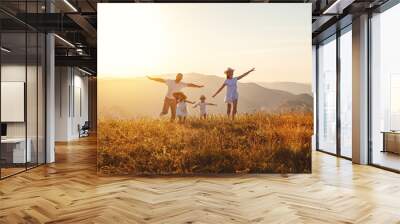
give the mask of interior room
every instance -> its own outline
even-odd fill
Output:
[[[38,166],[45,162],[45,116],[44,112],[45,108],[45,76],[43,67],[45,63],[44,53],[45,35],[26,28],[25,32],[16,31],[1,34],[2,52],[1,60],[2,64],[1,69],[1,134],[2,138],[1,151],[1,177],[7,177]]]
[[[0,155],[0,223],[386,223],[400,223],[400,100],[400,68],[398,53],[400,49],[400,2],[396,0],[252,0],[242,1],[64,0],[1,0],[0,5],[0,115],[1,134]],[[102,13],[106,7],[115,7],[110,19]],[[127,13],[130,19],[118,22]],[[306,25],[296,24],[306,17]],[[302,31],[304,39],[296,38]]]
[[[399,33],[394,31],[390,28],[393,24],[393,22],[399,19],[400,8],[398,5],[380,14],[374,14],[371,20],[371,28],[372,38],[371,49],[374,53],[371,59],[373,62],[371,76],[372,81],[371,90],[371,117],[372,163],[381,166],[396,170],[400,169],[400,157],[398,143],[398,134],[400,122],[399,117],[399,103],[397,99],[400,90],[399,87],[400,68],[394,59],[400,47],[395,41],[399,37]]]

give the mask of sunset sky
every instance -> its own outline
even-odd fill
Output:
[[[253,67],[257,68],[255,72],[242,81],[255,82],[259,81],[264,82],[286,81],[307,83],[311,83],[311,4],[265,4],[259,3],[243,4],[161,4],[145,3],[141,4],[101,3],[98,7],[98,78],[125,77],[132,77],[180,72],[185,73],[193,72],[211,75],[223,76],[223,72],[228,66],[236,69],[236,76]]]

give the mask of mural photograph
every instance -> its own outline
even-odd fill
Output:
[[[98,5],[98,145],[98,172],[102,175],[158,175],[276,173],[311,173],[311,141],[313,133],[313,112],[311,31],[311,4],[212,4],[123,4],[103,3]]]

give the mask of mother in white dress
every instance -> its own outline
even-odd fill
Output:
[[[225,70],[226,78],[226,79],[222,85],[216,92],[213,96],[214,98],[225,86],[227,87],[225,99],[225,103],[227,104],[227,113],[228,117],[232,117],[232,119],[234,119],[237,112],[237,106],[239,94],[238,93],[237,85],[237,81],[248,75],[250,73],[256,70],[253,67],[252,69],[237,77],[233,77],[234,69],[228,67],[226,71]]]

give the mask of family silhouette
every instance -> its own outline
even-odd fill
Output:
[[[206,102],[206,96],[200,96],[200,102],[196,104],[196,102],[188,100],[186,95],[181,91],[184,87],[201,88],[205,86],[192,83],[187,83],[183,82],[183,73],[178,73],[174,79],[170,79],[156,78],[147,76],[148,79],[158,82],[163,83],[167,85],[167,92],[164,98],[162,109],[160,116],[168,114],[169,109],[171,112],[171,121],[174,121],[177,116],[180,122],[184,122],[188,114],[187,109],[187,103],[194,104],[194,108],[199,107],[201,119],[206,119],[207,115],[207,106],[217,106],[217,104]],[[226,93],[224,102],[226,103],[227,107],[227,114],[229,118],[234,119],[237,112],[237,107],[239,96],[237,85],[237,82],[255,70],[255,68],[253,68],[239,76],[234,77],[234,69],[228,67],[225,71],[226,78],[219,89],[212,95],[213,99],[215,97],[226,87]]]

